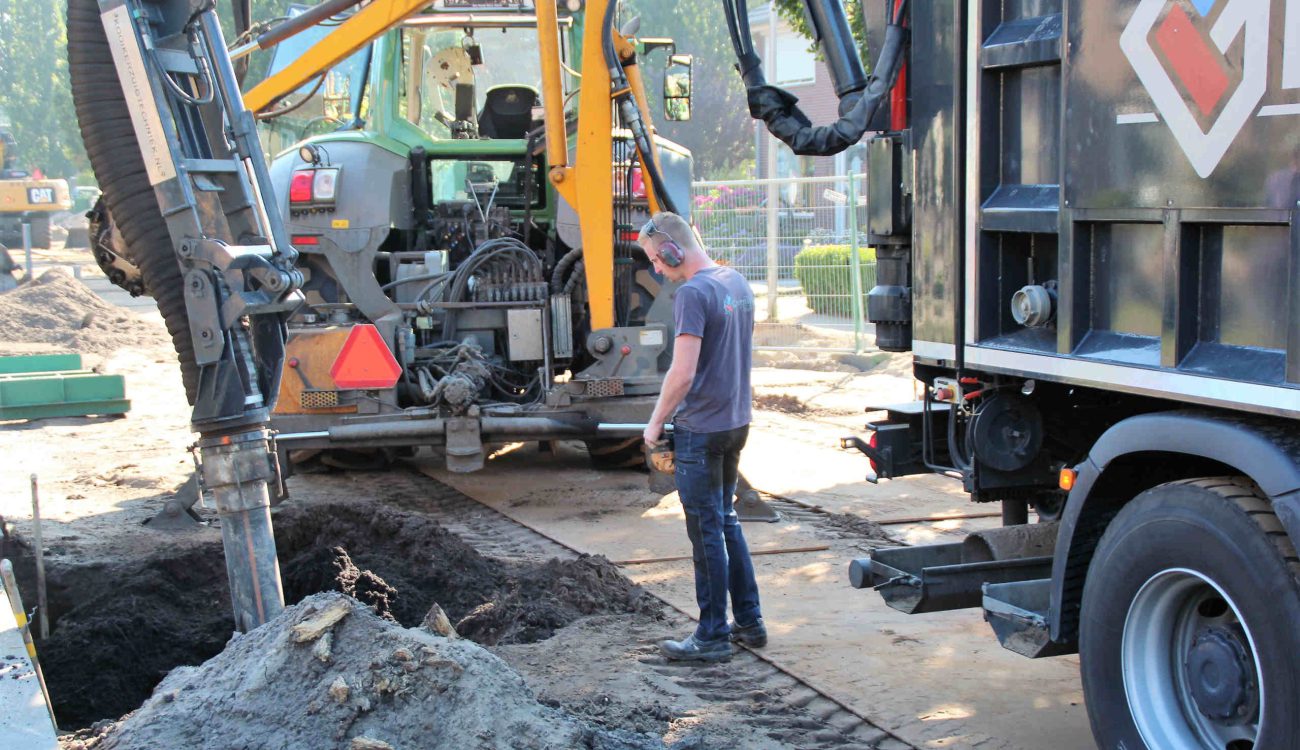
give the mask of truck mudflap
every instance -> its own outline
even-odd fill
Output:
[[[1029,658],[1038,658],[1063,655],[1077,652],[1077,645],[1056,642],[1051,639],[1049,618],[1051,579],[1046,578],[1002,583],[986,583],[983,588],[983,606],[985,620],[990,624],[1002,646],[1008,650]]]

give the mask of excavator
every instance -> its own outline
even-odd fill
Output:
[[[47,249],[51,247],[53,213],[70,210],[73,204],[70,195],[68,181],[61,179],[51,179],[34,175],[19,166],[19,151],[17,142],[9,129],[0,126],[0,240],[16,247],[22,246],[22,224],[29,224],[29,240],[32,247]]]

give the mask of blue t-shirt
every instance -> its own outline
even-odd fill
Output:
[[[749,424],[752,417],[752,398],[750,377],[754,320],[754,298],[748,282],[735,270],[720,265],[699,270],[678,290],[673,304],[677,335],[688,334],[700,337],[702,341],[697,370],[688,393],[678,408],[674,421],[677,426],[693,432],[715,432],[734,429]]]

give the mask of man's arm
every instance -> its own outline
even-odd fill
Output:
[[[643,436],[648,446],[652,447],[660,441],[664,424],[688,393],[696,374],[702,341],[700,337],[689,334],[679,334],[674,341],[673,359],[669,370],[665,376],[657,402]]]

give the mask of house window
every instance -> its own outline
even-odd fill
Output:
[[[781,144],[777,147],[776,178],[796,178],[815,176],[815,158],[810,156],[797,156],[787,145]],[[812,186],[804,183],[790,182],[779,187],[782,204],[787,207],[794,207],[811,205]]]
[[[816,60],[808,40],[787,29],[782,29],[776,36],[775,65],[775,84],[781,86],[812,83],[815,79]]]

